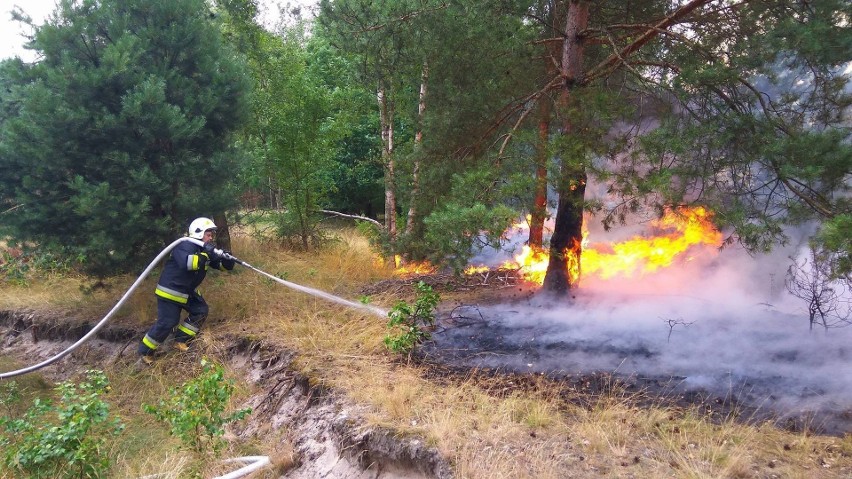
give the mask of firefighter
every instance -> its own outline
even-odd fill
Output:
[[[217,227],[211,219],[202,216],[192,221],[188,228],[188,236],[203,241],[204,247],[190,241],[183,241],[177,244],[172,251],[159,278],[155,293],[157,300],[157,320],[142,339],[138,349],[141,361],[150,365],[153,361],[153,354],[174,330],[175,347],[183,352],[189,350],[189,343],[195,338],[208,314],[209,309],[207,303],[197,289],[204,279],[208,269],[232,270],[235,264],[232,259],[221,257],[215,251],[214,240]],[[187,311],[188,315],[184,320],[180,319],[182,310]]]

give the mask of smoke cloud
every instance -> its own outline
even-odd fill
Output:
[[[674,377],[680,388],[706,391],[726,397],[734,397],[751,406],[794,417],[813,412],[836,419],[852,408],[852,328],[810,329],[806,303],[788,293],[783,283],[786,270],[802,243],[755,258],[738,247],[694,249],[672,267],[642,277],[604,281],[586,277],[570,299],[553,299],[540,294],[521,302],[473,306],[456,310],[446,329],[436,334],[429,351],[457,364],[514,371],[570,375],[605,372],[626,376]],[[821,424],[824,430],[850,431],[850,424]],[[622,230],[614,233],[620,239],[626,235]],[[592,231],[592,241],[603,232]]]

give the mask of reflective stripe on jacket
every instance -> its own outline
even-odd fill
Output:
[[[203,252],[201,247],[190,241],[182,241],[172,251],[159,278],[155,293],[159,297],[181,304],[186,304],[190,295],[204,280],[208,267],[221,269],[221,262],[217,260],[210,260],[207,254]]]

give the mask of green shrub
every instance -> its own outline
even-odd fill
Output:
[[[184,445],[197,452],[202,452],[209,447],[215,454],[225,445],[221,437],[224,433],[224,425],[242,419],[252,412],[250,408],[242,409],[230,414],[224,414],[234,389],[233,381],[224,379],[224,371],[222,366],[213,364],[206,360],[201,360],[202,373],[196,378],[185,383],[180,388],[170,388],[168,401],[160,400],[157,406],[143,404],[143,410],[154,415],[160,420],[169,424],[171,434],[180,438]]]
[[[60,401],[57,406],[48,400],[35,399],[32,405],[21,418],[0,417],[0,444],[3,450],[2,459],[4,467],[24,477],[37,478],[103,478],[111,465],[108,455],[101,449],[108,437],[119,434],[125,427],[117,418],[109,419],[109,405],[100,398],[101,394],[109,390],[109,383],[103,371],[88,370],[84,381],[77,385],[66,381],[56,388],[60,395]],[[11,385],[4,393],[3,401],[12,401],[20,397],[16,388]]]
[[[3,409],[4,417],[0,419],[0,424],[5,419],[14,415],[16,407],[21,401],[22,397],[20,387],[16,381],[12,380],[4,383],[0,383],[0,405]]]
[[[388,314],[390,319],[387,325],[390,330],[395,330],[396,334],[389,334],[385,336],[384,343],[391,351],[406,354],[410,353],[418,343],[429,338],[431,334],[424,328],[434,325],[434,312],[439,301],[439,295],[433,291],[432,287],[421,281],[416,286],[416,298],[413,306],[404,301],[399,301]]]
[[[28,284],[27,279],[27,274],[29,270],[29,265],[20,258],[12,257],[8,252],[2,252],[2,264],[0,264],[0,276],[6,281],[12,284],[20,286],[25,286]]]
[[[20,286],[27,286],[33,277],[46,277],[51,276],[64,277],[74,272],[74,270],[85,263],[85,256],[69,256],[63,252],[46,248],[23,248],[23,253],[15,257],[5,251],[0,252],[0,278],[12,284]]]

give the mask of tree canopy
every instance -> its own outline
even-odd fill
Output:
[[[692,204],[708,206],[730,240],[760,252],[784,242],[787,226],[815,223],[820,250],[832,255],[835,276],[850,273],[850,56],[852,7],[842,1],[761,0],[738,2],[703,0],[614,2],[581,0],[321,1],[314,24],[297,23],[272,33],[256,24],[256,0],[219,0],[211,10],[202,1],[66,2],[31,41],[42,59],[30,65],[11,59],[0,69],[0,196],[5,224],[19,239],[69,246],[89,259],[115,268],[134,251],[154,246],[194,214],[223,212],[243,194],[263,192],[270,207],[280,209],[279,236],[301,237],[302,247],[317,229],[317,211],[331,207],[384,220],[384,252],[463,266],[478,244],[496,243],[512,219],[532,214],[530,244],[551,250],[546,286],[558,292],[572,288],[578,279],[582,226],[589,214],[608,227],[643,209],[662,213],[666,208]],[[556,231],[544,239],[541,226],[547,214],[555,215]],[[383,188],[385,209],[378,209]]]
[[[528,2],[422,2],[406,7],[406,2],[389,2],[394,6],[374,13],[370,24],[351,1],[325,2],[323,12],[337,34],[352,39],[341,50],[361,56],[365,70],[408,86],[407,102],[395,101],[413,115],[419,77],[411,74],[427,55],[430,69],[446,72],[428,86],[464,93],[449,98],[462,107],[459,115],[436,94],[426,98],[426,107],[424,137],[446,145],[459,145],[450,138],[467,138],[467,146],[447,152],[454,164],[431,161],[420,177],[456,178],[464,190],[442,192],[433,202],[435,218],[424,217],[425,225],[440,225],[442,236],[470,237],[470,225],[483,215],[471,215],[462,221],[434,221],[445,216],[440,204],[454,205],[452,217],[464,218],[465,208],[483,203],[489,212],[499,205],[511,205],[521,212],[541,207],[541,200],[510,194],[531,187],[533,164],[538,184],[547,183],[556,194],[549,206],[556,216],[556,230],[550,241],[550,266],[545,287],[564,292],[579,280],[583,214],[597,214],[607,226],[644,207],[658,210],[693,203],[711,206],[718,224],[747,248],[762,251],[786,240],[785,227],[814,219],[823,225],[822,241],[836,245],[840,275],[850,255],[836,231],[849,223],[849,78],[850,8],[847,2],[829,1],[818,3],[781,0],[726,2],[714,0],[615,2],[559,0]],[[491,90],[499,78],[485,75],[489,62],[524,66],[535,75],[521,75],[504,90]],[[605,197],[587,197],[585,190],[589,180],[605,186]],[[503,32],[508,18],[517,21],[513,34],[490,37],[489,32]],[[490,113],[469,124],[460,120],[476,110]],[[544,161],[533,162],[533,151],[544,152]],[[445,45],[452,54],[434,53],[437,45]],[[476,39],[493,39],[485,49]],[[452,62],[467,58],[462,69]],[[382,61],[392,51],[394,62]],[[485,162],[470,161],[478,154]],[[494,108],[495,98],[504,108]]]
[[[28,46],[39,54],[32,65],[15,59],[2,62],[0,77],[4,87],[0,101],[0,198],[5,210],[2,222],[16,240],[36,242],[81,259],[88,271],[103,274],[126,271],[150,260],[169,238],[182,231],[193,217],[217,215],[236,203],[231,178],[239,157],[231,148],[232,134],[247,115],[249,84],[242,61],[224,40],[207,4],[202,0],[127,0],[81,1],[63,0],[46,23],[37,26]]]

